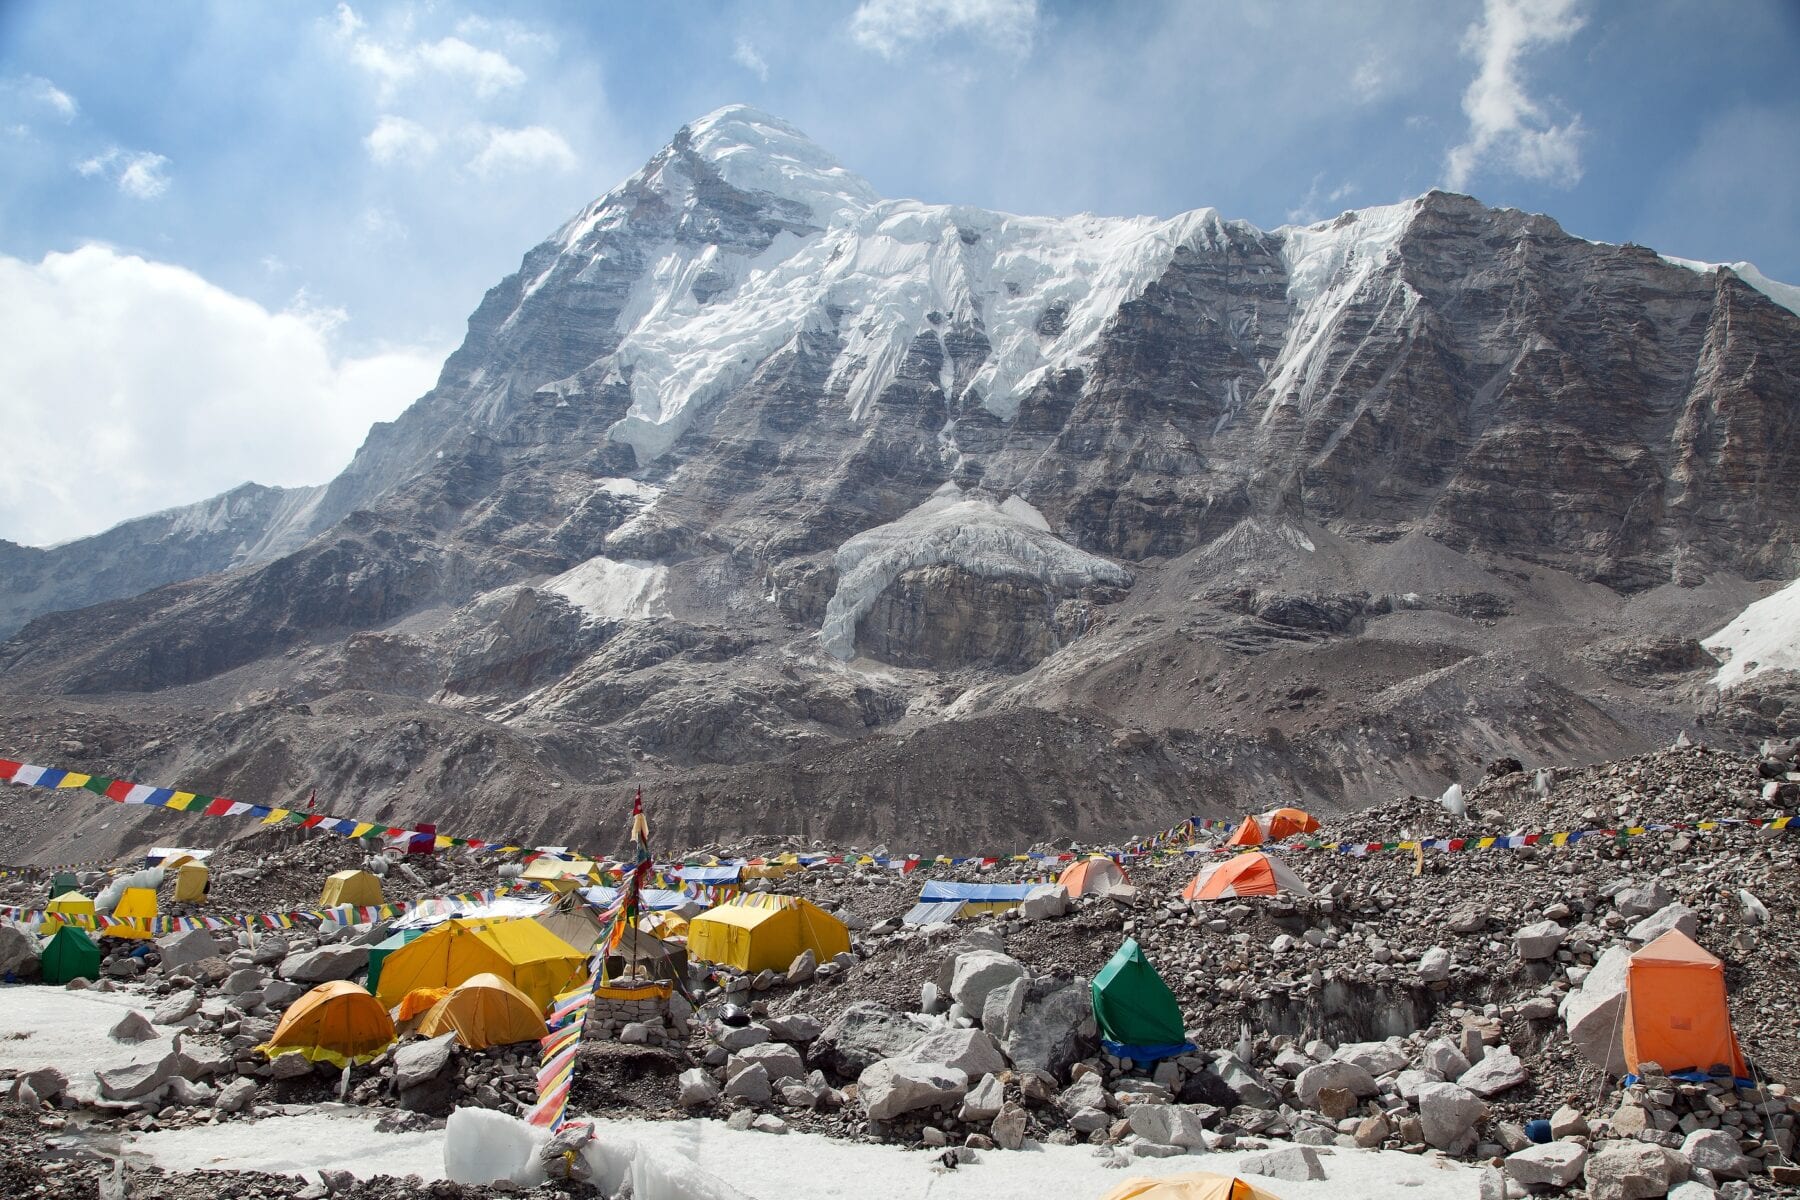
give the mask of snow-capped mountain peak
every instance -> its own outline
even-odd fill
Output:
[[[726,105],[689,124],[676,138],[677,147],[685,140],[697,155],[715,167],[727,182],[743,191],[769,195],[807,205],[824,225],[837,213],[867,209],[881,199],[872,186],[794,126],[778,118],[745,105]]]

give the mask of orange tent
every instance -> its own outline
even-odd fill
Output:
[[[1746,1066],[1729,1018],[1723,963],[1678,929],[1662,934],[1630,957],[1627,972],[1623,1041],[1627,1070],[1636,1073],[1641,1062],[1656,1062],[1666,1071],[1695,1070],[1708,1071],[1716,1064],[1728,1065],[1737,1078],[1747,1077]]]
[[[1057,882],[1064,887],[1071,898],[1090,893],[1104,892],[1117,884],[1129,883],[1129,876],[1109,858],[1093,857],[1073,863],[1064,869]]]
[[[1235,1177],[1204,1172],[1192,1172],[1153,1178],[1139,1176],[1128,1178],[1107,1193],[1102,1200],[1280,1200],[1275,1195]]]
[[[1261,852],[1249,852],[1204,868],[1187,885],[1181,894],[1185,900],[1207,900],[1270,895],[1285,892],[1303,896],[1312,894],[1288,866]]]
[[[1237,846],[1259,845],[1265,840],[1263,831],[1256,817],[1248,815],[1226,841],[1226,845]]]
[[[1267,838],[1272,841],[1280,841],[1297,835],[1316,831],[1321,825],[1315,817],[1303,810],[1291,807],[1281,807],[1264,814],[1262,819],[1267,831]]]

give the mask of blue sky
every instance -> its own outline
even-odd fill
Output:
[[[1800,106],[1790,79],[1800,55],[1800,6],[1787,1],[1533,0],[1366,4],[1181,0],[1105,4],[1028,0],[866,0],[862,3],[666,4],[573,3],[133,4],[0,2],[0,410],[18,453],[47,454],[80,443],[110,482],[0,478],[0,536],[38,544],[95,531],[125,516],[210,495],[237,482],[318,483],[342,466],[372,420],[390,417],[426,387],[483,292],[576,209],[635,170],[684,122],[727,102],[746,101],[795,122],[887,194],[1037,213],[1170,214],[1205,204],[1268,228],[1451,185],[1491,203],[1549,212],[1576,234],[1710,260],[1750,260],[1774,278],[1800,282]]]

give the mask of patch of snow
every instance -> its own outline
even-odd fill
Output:
[[[1727,655],[1726,660],[1713,677],[1713,686],[1723,689],[1740,683],[1766,670],[1800,670],[1800,579],[1784,588],[1751,604],[1722,628],[1701,642],[1704,648]]]
[[[98,1082],[93,1073],[160,1058],[172,1048],[169,1036],[141,1043],[117,1043],[105,1033],[132,1009],[149,1014],[157,1002],[154,998],[131,992],[72,991],[43,985],[0,986],[0,1067],[21,1073],[47,1066],[59,1068],[68,1079],[71,1093],[87,1102],[98,1097]]]
[[[624,477],[616,477],[598,480],[598,490],[608,494],[647,503],[653,502],[661,493],[661,489],[650,484]]]
[[[836,158],[789,123],[746,105],[726,105],[687,126],[693,150],[714,166],[729,184],[742,190],[765,193],[806,204],[822,222],[840,211],[856,211],[880,201],[871,184],[841,165]]]
[[[660,1200],[692,1194],[679,1189],[723,1183],[740,1195],[769,1200],[857,1200],[870,1194],[869,1180],[880,1180],[879,1195],[899,1200],[1038,1200],[1047,1195],[1099,1196],[1129,1176],[1158,1177],[1197,1171],[1231,1174],[1252,1151],[1227,1151],[1134,1161],[1126,1171],[1111,1169],[1086,1146],[1043,1146],[1031,1142],[1022,1152],[982,1151],[977,1161],[950,1172],[938,1169],[938,1153],[870,1143],[836,1141],[818,1134],[794,1131],[784,1136],[733,1130],[720,1120],[595,1121],[598,1144],[585,1155],[608,1183],[628,1165],[639,1200]],[[361,1177],[416,1174],[428,1181],[444,1178],[444,1130],[389,1135],[375,1132],[374,1118],[339,1111],[167,1130],[133,1136],[129,1148],[167,1170],[262,1170],[294,1175],[337,1166]],[[1479,1190],[1477,1169],[1433,1156],[1339,1148],[1323,1159],[1327,1180],[1298,1182],[1246,1177],[1282,1200],[1337,1200],[1341,1197],[1406,1195],[1414,1200],[1467,1200]]]
[[[538,586],[539,590],[560,594],[598,620],[644,619],[667,614],[667,567],[633,560],[616,561],[602,556],[596,556]]]
[[[1770,279],[1751,263],[1744,261],[1722,264],[1689,259],[1663,254],[1660,258],[1669,263],[1704,275],[1728,267],[1746,283],[1791,312],[1800,315],[1800,287]]]
[[[1132,576],[1118,565],[1072,546],[1053,535],[1040,512],[1022,501],[1010,507],[983,496],[965,496],[955,483],[947,483],[927,500],[894,522],[864,531],[845,542],[836,553],[839,584],[828,604],[820,641],[827,652],[846,661],[854,655],[856,625],[886,588],[905,571],[926,565],[951,564],[985,577],[1025,576],[1054,591],[1072,591],[1097,583],[1129,587]]]

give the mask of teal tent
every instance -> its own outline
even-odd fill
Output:
[[[41,952],[40,967],[41,976],[46,983],[58,985],[65,984],[76,978],[95,980],[100,977],[101,953],[86,931],[76,926],[64,925],[48,941]]]
[[[1181,1011],[1175,997],[1133,939],[1128,939],[1096,977],[1091,986],[1093,1009],[1106,1052],[1143,1064],[1193,1051],[1194,1047],[1187,1041]]]
[[[421,929],[407,929],[398,932],[372,947],[370,951],[366,989],[373,994],[377,989],[381,970],[386,957],[422,935],[425,931]]]

